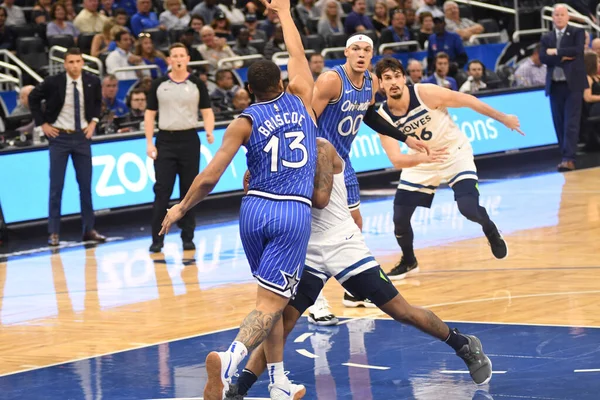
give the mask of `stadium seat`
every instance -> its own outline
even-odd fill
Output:
[[[28,25],[12,26],[9,28],[14,34],[16,38],[25,37],[31,37],[35,36],[38,31],[38,27],[32,24],[26,24]]]
[[[309,18],[309,19],[306,24],[310,34],[317,34],[318,32],[318,23],[320,19],[318,18]]]
[[[460,18],[466,18],[472,20],[473,18],[473,11],[470,5],[462,4],[463,3],[459,4],[458,3],[459,9]]]
[[[468,77],[468,76],[467,72],[462,69],[458,69],[454,77],[457,83],[457,87],[459,90],[461,86],[467,81]]]
[[[326,37],[327,45],[327,47],[345,47],[346,42],[347,38],[347,35],[343,33],[334,33]]]
[[[503,65],[499,66],[496,72],[498,76],[498,77],[502,82],[502,87],[511,87],[514,80],[514,68],[510,66],[506,65]]]
[[[57,45],[57,46],[61,46],[67,48],[67,49],[75,46],[75,41],[72,35],[55,35],[48,38],[48,46],[51,47]]]
[[[249,40],[249,45],[257,49],[257,50],[259,54],[263,54],[264,53],[264,49],[266,44],[264,40],[260,39]]]
[[[502,81],[496,73],[492,70],[486,69],[483,77],[483,81],[487,84],[487,89],[497,89],[503,87],[503,83]]]
[[[320,53],[325,46],[325,41],[323,37],[315,34],[316,35],[310,35],[306,36],[306,44],[307,44],[306,48],[309,49],[316,50],[314,51]]]
[[[148,29],[143,32],[151,34],[150,35],[155,48],[162,51],[167,51],[169,46],[169,40],[167,31],[159,29]]]
[[[485,31],[485,33],[493,33],[500,32],[499,26],[497,21],[494,19],[482,19],[478,21],[476,21],[484,27]]]
[[[78,38],[78,46],[80,49],[84,54],[90,54],[91,52],[91,47],[93,39],[95,35],[95,33],[81,33]]]
[[[168,31],[169,36],[169,40],[171,44],[178,42],[182,34],[185,30],[186,29],[180,28],[176,28]]]
[[[233,36],[236,37],[237,37],[239,33],[242,28],[245,28],[245,24],[231,24],[231,31]]]
[[[44,67],[48,65],[48,58],[43,40],[38,37],[19,37],[16,42],[16,47],[17,57],[18,57],[29,66],[36,71],[40,71]]]

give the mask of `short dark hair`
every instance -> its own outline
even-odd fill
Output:
[[[189,55],[189,52],[187,46],[180,42],[176,42],[176,43],[171,44],[168,49],[168,53],[170,57],[170,55],[172,50],[176,48],[182,48],[187,52],[185,53]]]
[[[537,43],[534,47],[533,49],[533,53],[531,54],[535,53],[539,53],[539,52],[541,48],[541,43]]]
[[[51,20],[55,20],[56,9],[59,7],[62,7],[65,12],[65,20],[66,18],[66,8],[65,4],[61,1],[57,1],[59,2],[54,3],[51,7],[50,13],[49,13]]]
[[[375,67],[376,75],[381,80],[384,73],[389,70],[394,72],[399,71],[404,75],[407,75],[403,65],[398,59],[391,57],[384,57],[378,61]]]
[[[450,58],[448,54],[444,52],[440,52],[436,54],[434,62],[437,63],[438,60],[441,59],[448,59],[446,60],[450,61]]]
[[[65,58],[70,55],[75,55],[82,56],[82,53],[80,48],[76,47],[70,47],[65,54]]]
[[[104,76],[102,80],[102,83],[104,83],[104,81],[118,81],[116,75],[112,74],[108,74]]]
[[[248,83],[251,90],[259,97],[267,93],[279,91],[279,83],[281,80],[281,72],[278,66],[273,62],[269,60],[256,60],[248,69]]]
[[[419,21],[422,26],[424,19],[430,17],[433,19],[433,16],[431,12],[426,11],[419,13]]]
[[[126,10],[122,8],[117,8],[114,12],[114,17],[116,17],[120,15],[124,15],[128,17],[128,14]]]
[[[467,70],[469,70],[470,66],[473,64],[480,64],[483,70],[484,69],[485,71],[485,67],[484,64],[479,60],[475,59],[470,61],[469,62],[467,66]]]
[[[192,13],[189,24],[187,25],[191,27],[191,22],[195,19],[201,20],[203,23],[203,25],[206,25],[206,22],[202,15],[198,14],[193,14]]]
[[[223,78],[223,75],[227,74],[225,73],[230,73],[232,76],[233,78],[233,72],[229,69],[223,69],[217,71],[215,77],[215,81],[217,82]]]
[[[324,58],[322,54],[320,53],[318,53],[314,52],[316,53],[311,53],[308,58],[309,62],[315,57],[319,57]]]
[[[115,42],[119,42],[122,40],[122,36],[125,35],[130,35],[130,33],[129,31],[125,29],[120,29],[115,35],[115,39],[114,37]]]

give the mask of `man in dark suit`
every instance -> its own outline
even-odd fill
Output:
[[[101,111],[102,98],[100,81],[97,77],[81,72],[84,64],[79,48],[71,48],[66,53],[64,63],[66,73],[48,77],[29,94],[29,105],[37,127],[41,127],[49,142],[50,166],[49,235],[49,246],[57,246],[59,242],[61,204],[65,173],[69,155],[72,157],[80,192],[80,199],[83,227],[83,241],[103,242],[107,239],[94,229],[94,213],[91,194],[92,166],[91,153],[91,138],[94,133]],[[41,102],[45,101],[44,108]]]
[[[581,112],[584,89],[588,87],[586,73],[583,58],[584,54],[585,32],[581,29],[568,25],[569,17],[567,7],[563,4],[555,4],[553,14],[554,29],[543,36],[540,45],[540,60],[548,66],[546,78],[546,95],[550,97],[551,108],[555,129],[562,154],[562,160],[558,167],[561,172],[574,170],[579,133]]]

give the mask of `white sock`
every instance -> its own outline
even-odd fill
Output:
[[[287,379],[285,375],[284,370],[283,362],[279,362],[277,363],[273,363],[267,364],[267,368],[270,380],[270,384],[274,384],[285,383]]]
[[[238,341],[234,341],[229,348],[227,352],[231,354],[232,364],[232,370],[236,370],[238,365],[244,360],[248,353],[247,349],[244,344]]]

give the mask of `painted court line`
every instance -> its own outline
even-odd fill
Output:
[[[320,357],[304,349],[297,349],[296,352],[306,357],[313,359],[319,358]]]
[[[297,337],[294,341],[294,343],[301,343],[305,341],[308,338],[314,334],[311,332],[307,332]]]
[[[600,369],[580,369],[578,370],[574,370],[575,373],[581,373],[596,372],[600,372]]]
[[[455,370],[443,370],[439,372],[443,374],[469,374],[469,371]],[[494,370],[493,373],[494,374],[504,374],[508,371],[498,371]]]
[[[342,365],[344,366],[360,368],[366,369],[383,370],[389,370],[390,368],[391,367],[387,367],[375,366],[367,365],[352,363],[343,363]]]

